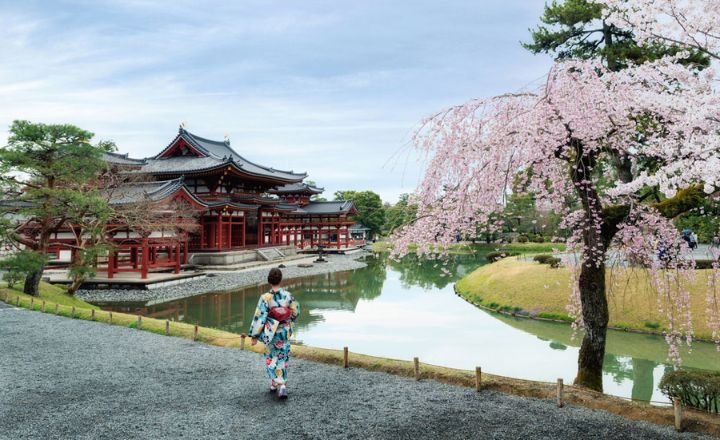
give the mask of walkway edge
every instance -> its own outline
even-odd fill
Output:
[[[630,419],[674,427],[674,411],[672,407],[660,407],[607,395],[567,384],[563,393],[564,402],[592,409],[606,411]],[[525,397],[555,400],[557,391],[557,384],[511,378],[483,373],[481,391],[490,390]],[[350,346],[348,361],[349,367],[359,368],[401,376],[416,378],[414,361],[397,360],[353,353]],[[418,379],[430,379],[449,384],[472,388],[477,386],[475,372],[426,364],[420,361]],[[261,343],[254,347],[242,342],[246,336],[204,327],[197,327],[197,341],[221,347],[236,348],[243,346],[245,350],[261,353],[263,349]],[[195,325],[142,317],[140,329],[162,335],[193,339]],[[93,314],[90,309],[74,309],[74,319],[93,320],[102,323],[138,328],[138,316],[115,312],[97,311]],[[720,436],[720,417],[684,408],[685,430]],[[344,351],[299,345],[294,345],[293,355],[302,359],[343,367]],[[41,312],[42,305],[29,296],[6,289],[0,289],[0,299],[10,305]],[[74,308],[53,303],[45,303],[45,313],[71,318]]]

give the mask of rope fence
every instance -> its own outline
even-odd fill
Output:
[[[204,330],[202,335],[198,325],[173,321],[150,318],[143,319],[142,315],[134,315],[94,309],[78,309],[74,306],[63,305],[58,303],[49,303],[43,299],[38,305],[33,297],[27,300],[16,294],[14,303],[15,307],[26,307],[31,310],[46,313],[50,313],[48,305],[54,305],[52,314],[69,317],[73,319],[83,319],[98,322],[106,322],[110,325],[124,325],[169,336],[183,337],[188,339],[214,342],[227,341],[238,341],[241,350],[245,350],[245,346],[248,335],[244,334],[227,336],[227,332],[221,336],[212,334],[215,330]],[[683,430],[683,407],[680,400],[676,398],[672,402],[646,401],[648,403],[664,407],[673,406],[675,428],[679,432]],[[555,400],[558,408],[564,407],[566,402],[564,381],[559,377],[556,382],[533,380],[532,382],[556,387]],[[412,369],[415,380],[420,381],[422,377],[421,364],[419,357],[414,357],[412,361]],[[482,373],[482,368],[477,366],[474,373],[475,389],[479,393],[483,388]],[[342,350],[341,363],[342,367],[347,369],[350,365],[350,354],[349,349],[346,345]],[[606,394],[598,391],[583,389],[584,392],[596,397],[603,396],[609,396],[632,402],[631,398]],[[12,296],[6,291],[3,299],[5,303],[13,305]]]

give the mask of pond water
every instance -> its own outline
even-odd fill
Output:
[[[484,372],[511,377],[553,382],[560,377],[570,384],[575,376],[580,334],[574,338],[569,325],[507,317],[479,309],[454,294],[452,283],[486,262],[482,255],[457,256],[446,267],[449,273],[444,276],[440,266],[410,258],[395,263],[382,255],[365,257],[368,268],[289,281],[286,286],[300,302],[302,313],[296,325],[296,338],[306,345],[338,349],[348,345],[351,352],[408,360],[416,356],[425,363],[472,370],[480,365]],[[664,372],[671,367],[666,362],[667,346],[661,337],[615,331],[609,331],[604,369],[604,388],[606,393],[640,400],[667,401],[657,387]],[[250,288],[231,293],[203,295],[150,308],[149,314],[239,333],[247,332],[258,298],[264,288]],[[692,353],[683,355],[684,367],[720,371],[720,355],[711,343],[694,343]]]

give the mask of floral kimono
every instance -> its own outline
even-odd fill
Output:
[[[287,378],[287,369],[289,361],[290,345],[289,339],[292,334],[292,322],[296,320],[299,313],[299,306],[292,295],[282,288],[275,292],[271,291],[263,294],[260,298],[250,327],[249,336],[260,340],[265,346],[265,361],[267,373],[270,379],[272,389],[286,384]],[[288,307],[292,312],[290,320],[286,322],[281,322],[268,316],[269,312],[272,307]]]

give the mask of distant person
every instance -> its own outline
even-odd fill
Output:
[[[265,346],[265,352],[264,356],[267,374],[270,380],[270,392],[277,392],[278,398],[283,399],[288,398],[287,381],[287,372],[291,347],[289,339],[292,334],[292,324],[297,318],[299,314],[299,305],[288,291],[281,287],[282,273],[279,268],[271,268],[267,279],[271,289],[259,298],[258,304],[250,328],[249,335],[252,339],[252,346],[256,345],[259,338]]]
[[[661,262],[666,263],[670,260],[670,257],[667,251],[667,247],[663,241],[658,242],[658,258]]]
[[[698,237],[696,233],[694,232],[692,232],[690,238],[691,238],[690,245],[691,249],[693,250],[697,248],[698,246]]]

